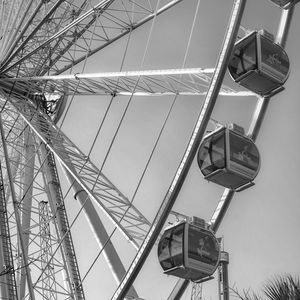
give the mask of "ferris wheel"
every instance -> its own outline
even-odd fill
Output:
[[[1,24],[0,31],[0,97],[1,103],[0,126],[1,139],[0,200],[0,285],[1,299],[93,299],[102,290],[104,299],[144,299],[148,295],[140,295],[134,282],[158,238],[169,215],[179,216],[171,210],[201,140],[211,120],[211,112],[217,95],[225,97],[252,97],[258,100],[258,110],[264,111],[267,99],[280,90],[288,75],[288,70],[281,71],[276,87],[266,91],[251,90],[244,74],[230,75],[242,85],[221,84],[238,34],[245,1],[234,1],[231,11],[223,45],[215,67],[186,67],[201,3],[194,0],[194,15],[190,16],[189,31],[185,38],[186,44],[180,64],[167,68],[154,68],[147,61],[152,41],[155,37],[156,24],[174,9],[185,9],[185,0],[43,0],[5,0],[0,3]],[[185,130],[184,135],[192,136],[179,151],[178,166],[170,167],[170,178],[160,192],[162,198],[152,203],[143,184],[154,159],[164,159],[157,156],[159,145],[172,120],[171,116],[179,100],[202,96],[201,104],[190,122],[197,127]],[[225,184],[226,189],[210,221],[216,231],[236,188]],[[283,24],[288,23],[295,1],[273,1],[284,11]],[[129,157],[138,178],[133,178],[131,169],[120,154],[133,155],[127,145],[139,147],[133,157]],[[263,45],[264,37],[255,32],[241,40],[241,48],[255,39]],[[255,118],[250,134],[255,141],[261,120]],[[145,106],[149,114],[136,104],[144,99],[155,104]],[[155,110],[156,100],[167,99],[161,111]],[[136,145],[130,136],[130,131],[136,131],[140,140]],[[250,186],[257,173],[258,162],[255,171],[245,183]],[[201,171],[208,167],[203,165],[207,158],[199,158]],[[125,119],[135,115],[134,128]],[[176,283],[177,287],[184,287],[187,281],[181,279]],[[154,132],[151,121],[159,123]],[[216,183],[224,182],[208,174]],[[115,164],[122,161],[122,172]],[[244,181],[238,187],[246,188]],[[146,118],[155,113],[156,118]],[[150,123],[142,126],[142,121]]]

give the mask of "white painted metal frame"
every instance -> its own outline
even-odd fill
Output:
[[[0,87],[2,83],[9,87],[14,83],[16,89],[20,83],[20,89],[25,89],[32,94],[38,90],[44,93],[50,94],[57,93],[66,93],[70,95],[129,95],[152,96],[175,95],[206,95],[210,80],[214,70],[213,68],[193,68],[191,69],[150,70],[142,71],[127,71],[121,72],[76,74],[52,76],[38,76],[15,78],[0,78]],[[253,92],[247,91],[237,91],[223,84],[220,90],[220,96],[256,96]]]
[[[149,1],[142,1],[138,9],[129,0],[101,1],[94,7],[92,1],[80,0],[76,6],[74,1],[41,1],[33,0],[29,2],[23,1],[3,1],[0,5],[0,11],[5,17],[0,30],[4,38],[0,54],[3,62],[0,72],[2,76],[0,83],[9,83],[12,93],[2,93],[7,102],[2,103],[3,130],[4,142],[8,148],[11,164],[5,170],[9,176],[4,180],[16,186],[17,190],[5,188],[6,195],[9,199],[10,212],[18,210],[16,215],[8,215],[9,223],[14,230],[12,237],[14,242],[19,233],[32,232],[31,240],[34,244],[38,238],[50,256],[34,258],[34,253],[23,254],[23,258],[19,260],[20,271],[17,272],[18,281],[25,273],[31,299],[35,299],[33,294],[46,292],[46,285],[56,285],[57,293],[78,299],[83,299],[83,291],[73,291],[72,282],[76,281],[76,272],[69,271],[73,262],[67,259],[65,253],[73,253],[67,251],[65,237],[61,239],[62,224],[55,223],[54,228],[50,225],[55,215],[54,203],[63,200],[56,195],[59,191],[54,184],[53,171],[42,165],[50,159],[53,165],[55,156],[77,183],[77,190],[99,205],[116,226],[137,249],[140,245],[152,224],[130,202],[69,139],[54,125],[50,119],[23,95],[12,90],[18,87],[25,88],[26,93],[35,92],[53,93],[53,90],[65,93],[67,85],[69,95],[99,95],[103,94],[120,95],[204,95],[208,92],[206,99],[216,98],[217,94],[229,96],[253,96],[253,93],[235,91],[225,86],[217,86],[222,83],[218,74],[221,68],[219,64],[216,69],[195,69],[83,74],[52,76],[64,72],[146,22],[181,1],[171,1],[155,13]],[[217,229],[233,195],[232,191],[225,191],[212,220],[212,226]],[[52,263],[63,273],[68,274],[69,282],[67,287],[59,286],[54,277],[46,279],[47,267]],[[32,283],[26,266],[35,264],[35,259],[42,261],[41,276]],[[52,186],[52,192],[44,186],[32,186],[33,181],[36,185],[35,177],[41,177]],[[41,203],[39,192],[52,199],[50,210],[46,203]],[[40,232],[51,232],[51,243],[33,230],[38,227]],[[185,167],[185,157],[174,178],[174,186]],[[268,103],[268,99],[259,99],[258,116]],[[33,214],[38,214],[43,221],[37,225],[29,222]],[[203,112],[207,109],[205,101],[200,119],[208,121],[210,115]],[[122,13],[116,14],[114,6],[121,3],[125,4]],[[252,136],[256,135],[260,116],[253,125]],[[21,238],[22,249],[31,242],[25,238]],[[286,35],[283,25],[281,29],[281,41]],[[174,188],[172,184],[167,197],[172,197]],[[60,262],[54,252],[59,252],[63,259]],[[20,138],[32,136],[25,144]],[[202,137],[205,122],[200,122]],[[16,28],[15,32],[8,33],[8,28]],[[63,242],[65,250],[57,251]],[[31,205],[31,215],[25,213]],[[102,238],[107,239],[99,231],[98,238]],[[24,146],[28,146],[28,152],[23,152]],[[126,294],[130,288],[126,288],[121,292]],[[27,174],[22,181],[22,171]],[[26,11],[26,15],[21,16],[21,11]],[[92,210],[87,214],[92,215],[96,211]],[[42,204],[34,206],[33,201]],[[18,208],[22,215],[22,222],[19,215]],[[25,281],[21,285],[24,291]],[[158,234],[160,227],[155,227]],[[94,34],[100,30],[102,34]],[[151,237],[155,242],[155,234]],[[289,11],[285,16],[291,16]],[[114,27],[114,32],[108,28]],[[13,253],[18,253],[14,247]],[[7,152],[4,156],[8,160]],[[157,226],[156,219],[153,226]],[[225,58],[221,56],[220,62]],[[214,72],[214,76],[208,76]]]

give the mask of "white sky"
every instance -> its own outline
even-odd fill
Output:
[[[225,249],[230,254],[229,277],[231,286],[236,285],[240,290],[251,288],[256,290],[262,287],[262,283],[276,274],[288,273],[300,275],[300,240],[298,232],[300,225],[299,198],[298,194],[300,161],[299,150],[300,136],[298,132],[300,104],[298,100],[300,71],[299,40],[299,7],[296,7],[286,48],[291,64],[291,72],[284,91],[272,99],[256,143],[261,154],[261,169],[252,188],[236,194],[217,234],[224,237]],[[173,97],[135,97],[132,102],[103,171],[129,199],[134,191]],[[179,97],[134,203],[151,221],[164,196],[183,153],[204,98],[194,97]],[[156,20],[143,66],[141,62],[150,26],[146,25],[133,33],[125,63],[124,70],[178,68],[182,66],[184,54],[196,6],[198,0],[185,0]],[[185,67],[214,67],[218,55],[233,3],[228,0],[201,0],[199,13]],[[110,98],[101,97],[75,99],[62,130],[87,154]],[[223,192],[223,188],[204,180],[195,161],[176,202],[174,210],[190,216],[194,215],[209,220]],[[156,246],[134,284],[141,298],[155,300],[166,299],[177,279],[163,274],[156,257]],[[256,98],[239,98],[219,97],[212,117],[224,124],[235,122],[248,130]],[[281,10],[266,0],[248,0],[241,25],[251,30],[264,28],[276,35]],[[107,267],[100,259],[86,281],[87,299],[109,299],[116,287]],[[94,162],[102,162],[128,97],[117,97],[92,154]],[[92,235],[85,228],[85,221],[80,219],[73,235],[81,268],[84,273],[99,250]],[[89,61],[86,72],[119,71],[126,38],[103,50],[101,54]],[[134,254],[132,247],[122,240],[118,233],[113,240],[117,242],[117,250],[127,266]],[[217,299],[217,281],[213,280],[203,286],[204,299]],[[74,200],[70,199],[68,204],[75,214]],[[189,290],[182,299],[191,299]],[[227,73],[226,84],[233,84]],[[113,227],[109,224],[109,232]]]

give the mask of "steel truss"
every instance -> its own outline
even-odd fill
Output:
[[[0,287],[1,297],[12,299],[85,299],[84,289],[71,234],[73,224],[69,224],[61,185],[56,166],[57,162],[62,165],[92,225],[99,243],[103,247],[107,241],[107,233],[96,229],[102,224],[93,204],[98,205],[110,220],[136,249],[140,247],[152,224],[131,202],[75,144],[59,129],[51,115],[60,113],[48,110],[47,97],[55,94],[67,96],[86,95],[206,95],[215,69],[190,69],[84,74],[73,71],[86,59],[167,10],[183,0],[165,1],[163,6],[158,0],[42,0],[9,0],[0,2],[0,14],[2,18],[0,29],[0,81],[1,137],[0,156],[3,175],[0,184],[0,215],[1,219],[0,262],[6,267],[0,270],[0,275],[4,275],[5,284]],[[120,283],[125,270],[116,253],[108,258],[117,276],[117,283]],[[226,86],[221,86],[220,95],[231,96],[254,96],[246,91],[236,91]],[[137,300],[138,296],[133,287],[128,289],[127,297]],[[59,75],[69,70],[73,75]]]
[[[0,272],[0,276],[2,277],[3,287],[1,293],[4,299],[17,299],[17,289],[14,270],[14,265],[12,253],[11,239],[9,226],[8,219],[8,213],[5,196],[4,189],[4,183],[2,173],[2,169],[0,169],[0,232],[1,236],[0,243],[0,261],[2,268]]]
[[[10,233],[12,248],[12,253],[15,263],[14,271],[17,277],[19,300],[28,297],[28,292],[31,298],[44,294],[47,289],[50,294],[62,295],[66,298],[84,299],[79,273],[63,201],[52,153],[47,153],[46,149],[37,136],[33,135],[30,129],[15,110],[8,104],[3,109],[3,128],[2,135],[3,145],[1,149],[1,157],[7,167],[3,168],[8,177],[4,178],[7,204],[7,208],[9,212],[8,219],[10,226]],[[56,280],[50,286],[55,286],[55,290],[45,287],[45,279],[50,280],[45,274],[49,274],[51,268],[55,268]],[[18,246],[22,240],[23,247]],[[43,205],[43,216],[41,210],[41,205]],[[46,217],[44,211],[49,211]],[[50,259],[45,263],[46,257]],[[9,167],[12,172],[7,172]],[[26,279],[30,278],[30,283]],[[61,284],[65,281],[65,286]],[[47,229],[47,235],[44,234]]]
[[[137,248],[151,224],[130,202],[66,136],[56,126],[50,117],[51,111],[45,102],[47,93],[52,95],[57,92],[51,89],[47,92],[41,83],[31,85],[29,81],[9,82],[10,78],[22,78],[47,74],[59,74],[68,69],[157,16],[181,1],[171,1],[159,8],[157,1],[103,1],[39,1],[13,0],[0,3],[0,10],[3,20],[0,30],[2,41],[0,47],[1,67],[1,125],[2,139],[1,156],[4,174],[5,197],[1,197],[2,215],[1,233],[7,232],[1,236],[1,252],[6,254],[0,258],[6,268],[1,271],[5,277],[5,284],[1,286],[2,297],[12,299],[84,299],[85,297],[71,235],[71,228],[69,224],[64,203],[64,198],[57,172],[55,158],[63,165],[77,191],[80,199],[85,191],[83,202],[89,219],[92,215],[94,224],[101,224],[99,217],[95,217],[95,207],[86,205],[87,197],[99,205],[132,244]],[[117,278],[121,279],[125,272],[111,244],[108,248],[110,254],[109,259]],[[101,232],[96,229],[100,245],[105,239],[105,229]],[[67,96],[66,90],[77,93],[71,84],[69,89],[64,88],[62,95]],[[138,298],[137,294],[133,288],[129,292],[130,298]]]
[[[192,68],[194,69],[151,70],[145,71],[132,71],[105,73],[78,74],[54,76],[38,76],[19,78],[4,78],[0,79],[0,84],[9,92],[14,83],[14,90],[18,89],[31,94],[39,90],[42,93],[51,95],[57,93],[57,94],[74,95],[135,95],[152,96],[175,95],[206,95],[208,88],[214,69]],[[246,91],[237,91],[230,87],[223,85],[220,90],[220,96],[255,96],[254,92]]]
[[[104,0],[100,1],[78,0],[69,0],[25,1],[4,1],[0,7],[6,19],[0,31],[5,38],[2,46],[1,65],[0,72],[10,77],[21,77],[49,74],[59,74],[70,69],[91,55],[99,51],[168,9],[182,0],[170,1],[165,6],[157,7],[157,1],[141,0],[137,2],[130,0]],[[9,30],[13,29],[13,35]]]

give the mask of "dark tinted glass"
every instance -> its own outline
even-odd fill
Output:
[[[235,162],[241,165],[253,170],[257,170],[259,166],[259,154],[257,148],[254,143],[250,140],[246,139],[231,132],[230,133],[230,159]]]
[[[224,131],[223,131],[211,137],[203,142],[200,147],[198,154],[198,163],[201,170],[204,175],[208,175],[214,171],[221,168],[225,168],[225,142]]]
[[[219,246],[216,239],[211,232],[204,230],[190,224],[188,232],[188,258],[201,262],[215,266],[217,263],[219,255]]]
[[[221,169],[225,167],[225,131],[222,132],[216,135],[212,138],[211,156],[211,160],[215,170],[217,169]]]
[[[160,240],[158,247],[158,258],[160,263],[164,270],[166,270],[183,264],[183,239],[184,223],[178,226],[165,231]]]
[[[204,175],[206,175],[210,174],[213,170],[212,166],[211,157],[209,153],[211,141],[211,139],[209,139],[202,143],[201,145],[198,152],[198,163],[201,170]]]
[[[285,76],[288,74],[289,70],[289,60],[287,55],[285,51],[278,45],[273,43],[267,39],[263,37],[261,37],[261,50],[262,62],[273,68],[275,70],[281,73]]]
[[[172,267],[170,251],[171,233],[171,231],[166,231],[162,236],[159,243],[158,248],[158,258],[160,263],[164,270],[168,269]]]
[[[247,39],[241,42],[235,46],[234,52],[231,60],[229,64],[229,69],[230,73],[234,79],[248,72],[248,71],[257,69],[257,64],[256,41],[256,35],[254,34]]]
[[[170,249],[172,258],[172,262],[173,266],[178,266],[183,265],[183,242],[184,228],[184,224],[181,224],[181,225],[174,228],[172,235],[171,241],[171,245]]]

